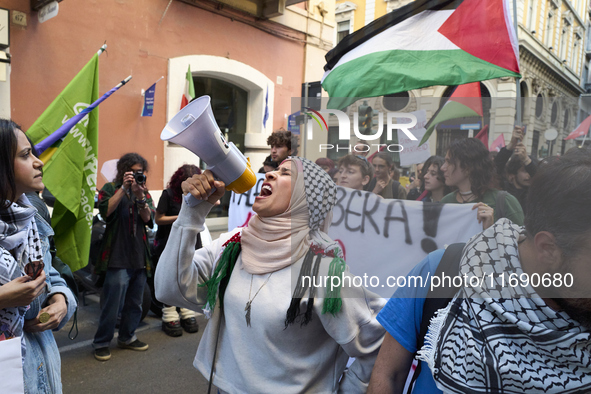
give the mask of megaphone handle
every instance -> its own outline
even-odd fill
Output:
[[[189,207],[193,207],[206,200],[200,200],[196,198],[192,195],[192,194],[188,193],[187,194],[183,196],[185,202]],[[210,193],[209,193],[207,197],[211,196],[217,189],[216,188],[212,188]]]

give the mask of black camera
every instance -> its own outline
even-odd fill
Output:
[[[145,184],[146,180],[146,175],[142,172],[144,171],[137,171],[135,172],[134,173],[134,177],[135,181],[138,185],[142,185]]]

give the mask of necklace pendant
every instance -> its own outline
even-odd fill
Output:
[[[246,310],[245,318],[247,326],[248,327],[252,326],[251,325],[251,321],[250,317],[251,311],[251,301],[250,301],[246,303],[245,312]]]

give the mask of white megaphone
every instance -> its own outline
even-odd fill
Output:
[[[186,148],[198,156],[208,165],[208,169],[213,173],[216,178],[224,182],[227,189],[239,194],[248,191],[256,184],[256,176],[251,168],[250,162],[232,142],[228,143],[220,130],[214,117],[211,108],[209,96],[202,96],[189,103],[170,120],[163,130],[160,138],[165,141],[170,141]],[[189,206],[194,206],[202,201],[195,198],[190,194],[186,194],[185,201]]]

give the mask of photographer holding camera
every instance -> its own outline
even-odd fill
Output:
[[[151,275],[151,259],[146,231],[146,225],[152,228],[154,211],[152,201],[146,186],[147,161],[137,153],[127,153],[120,158],[117,164],[117,175],[114,182],[106,183],[99,193],[99,210],[106,223],[99,259],[95,268],[97,274],[104,278],[101,313],[98,328],[93,341],[94,355],[98,361],[108,361],[111,356],[109,346],[113,336],[119,312],[121,309],[121,319],[119,327],[118,347],[144,352],[149,346],[136,338],[135,331],[140,322],[142,311],[142,300],[147,277]]]

